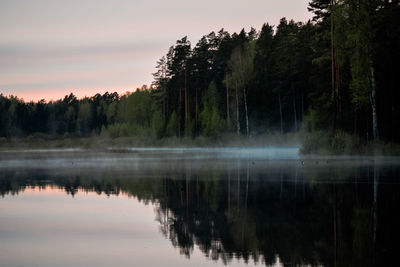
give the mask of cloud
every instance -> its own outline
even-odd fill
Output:
[[[43,0],[2,0],[0,11],[0,93],[12,93],[25,97],[32,97],[34,92],[46,99],[50,88],[67,92],[72,86],[76,92],[85,92],[90,88],[96,87],[103,88],[107,86],[118,88],[128,85],[150,84],[156,62],[177,40],[186,35],[194,46],[202,35],[222,29],[239,32],[243,27],[248,30],[252,26],[260,29],[263,23],[277,24],[282,16],[303,21],[310,17],[306,8],[309,0],[253,0],[249,1],[235,0],[204,0],[200,2],[179,0],[159,1],[137,0],[88,0],[84,1],[76,0],[63,1]]]
[[[155,42],[145,43],[147,42],[138,43],[105,44],[94,44],[91,46],[45,46],[41,47],[25,45],[14,45],[10,46],[0,45],[0,69],[8,69],[13,67],[42,64],[84,61],[90,61],[92,62],[104,60],[122,60],[126,59],[133,60],[139,60],[146,59],[155,53],[158,53],[162,48],[162,44]]]

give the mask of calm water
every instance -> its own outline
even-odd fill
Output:
[[[300,157],[296,148],[278,149],[232,149],[132,149],[92,152],[81,150],[65,150],[3,151],[0,155],[0,266],[255,266],[397,266],[400,217],[400,164],[398,158]]]

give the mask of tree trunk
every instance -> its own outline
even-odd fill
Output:
[[[370,96],[372,112],[373,132],[373,137],[375,140],[379,138],[378,123],[377,113],[376,102],[376,87],[374,73],[374,69],[372,65],[371,66],[370,70],[371,72],[371,98]]]
[[[226,104],[227,114],[227,121],[229,125],[230,122],[230,114],[229,99],[229,83],[227,78],[226,83],[226,98],[227,106]]]
[[[335,48],[335,35],[334,30],[335,32],[333,13],[333,6],[332,9],[332,27],[333,32],[332,39],[333,48],[333,52],[335,71],[335,90],[336,104],[335,108],[336,108],[335,114],[336,118],[336,127],[341,127],[339,126],[343,123],[342,102],[342,98],[340,84],[340,70],[338,57],[337,52]],[[333,5],[336,5],[337,0],[333,0]]]
[[[334,35],[334,21],[333,16],[334,0],[331,0],[330,6],[331,6],[331,57],[331,79],[332,99],[333,105],[332,109],[333,113],[333,120],[332,124],[333,130],[336,130],[337,125],[336,124],[337,116],[336,111],[337,113],[336,93],[335,86],[335,56]]]
[[[236,98],[236,108],[237,124],[236,122],[237,126],[237,134],[239,137],[240,133],[240,120],[239,107],[238,90],[237,85],[236,83],[236,88],[235,92]]]
[[[167,122],[169,115],[169,99],[170,101],[169,96],[168,92],[167,94],[167,89],[165,86],[166,98],[166,108],[165,115],[165,119]]]
[[[181,137],[182,121],[182,87],[180,87],[179,92],[179,112],[178,116],[179,126],[178,137]]]
[[[353,129],[354,127],[353,131],[353,134],[356,135],[357,135],[357,111],[354,111],[354,124]]]
[[[293,94],[293,107],[294,123],[294,128],[296,132],[297,130],[297,118],[296,105],[295,90],[293,86],[294,85],[291,85]]]
[[[162,88],[163,86],[163,95],[164,93],[163,98],[163,117],[164,121],[166,120],[167,116],[167,96],[166,87],[164,83],[164,80],[162,84],[163,84]]]
[[[280,201],[282,201],[283,191],[283,177],[282,166],[280,169]]]
[[[282,109],[281,96],[280,91],[278,96],[279,98],[279,104],[280,118],[280,122],[281,134],[283,134],[283,122]]]
[[[195,93],[195,122],[196,134],[198,130],[198,90],[196,86]]]
[[[337,106],[337,111],[338,115],[337,115],[339,118],[337,124],[339,124],[339,128],[343,121],[342,104],[342,100],[340,84],[340,69],[338,63],[337,57],[337,53],[335,51],[335,56],[336,78],[336,88]]]
[[[188,113],[189,109],[188,104],[188,98],[187,81],[187,69],[185,65],[184,79],[185,95],[185,127],[187,126],[186,124],[188,120]]]
[[[248,138],[249,136],[249,124],[248,113],[247,98],[246,90],[245,86],[243,90],[244,98],[245,109],[246,125],[246,132]]]
[[[304,91],[302,88],[301,93],[301,120],[305,119],[304,118]]]

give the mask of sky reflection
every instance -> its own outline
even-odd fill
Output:
[[[145,204],[134,197],[129,197],[125,194],[106,196],[108,195],[80,190],[73,196],[66,194],[65,190],[52,186],[46,186],[45,188],[31,187],[25,189],[14,196],[8,195],[0,200],[0,253],[1,265],[8,266],[20,265],[27,266],[165,266],[166,262],[171,263],[175,266],[185,266],[189,265],[189,259],[180,255],[167,239],[163,238],[159,230],[159,223],[155,221],[154,205],[150,203]],[[215,266],[215,262],[208,260],[196,247],[190,257],[190,264],[196,266]],[[243,260],[234,260],[230,266],[239,266],[243,265]]]
[[[57,150],[43,151],[5,152],[0,157],[0,258],[5,265],[13,263],[32,266],[60,266],[114,265],[159,266],[165,264],[172,266],[185,266],[189,263],[195,266],[274,264],[280,262],[286,266],[333,266],[391,266],[397,256],[397,244],[400,237],[398,208],[400,187],[398,179],[399,165],[398,159],[326,157],[279,160],[243,157],[233,158],[228,153],[214,154],[219,151],[198,150],[166,151],[136,149],[120,152],[61,151]]]

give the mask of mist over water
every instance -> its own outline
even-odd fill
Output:
[[[240,147],[222,148],[155,148],[132,147],[130,148],[111,148],[97,151],[81,149],[42,149],[20,150],[5,150],[0,153],[0,168],[37,168],[50,169],[69,168],[81,170],[86,168],[107,169],[135,169],[154,168],[163,169],[167,165],[177,165],[174,167],[179,167],[188,165],[192,168],[203,168],[203,164],[209,167],[223,166],[221,167],[228,167],[242,161],[249,161],[258,167],[265,165],[298,165],[302,168],[315,167],[328,167],[334,165],[344,166],[351,165],[369,165],[373,164],[384,165],[400,164],[400,159],[396,157],[348,156],[321,156],[299,155],[299,147],[287,147],[283,148],[275,147],[244,148]]]
[[[396,260],[400,218],[397,211],[400,193],[398,174],[400,170],[399,159],[394,157],[321,157],[300,155],[297,148],[132,148],[97,151],[71,149],[3,151],[0,155],[0,261],[4,265],[51,266],[111,266],[157,266],[218,265],[239,266],[248,265],[287,266],[300,265],[323,266],[389,266]]]

